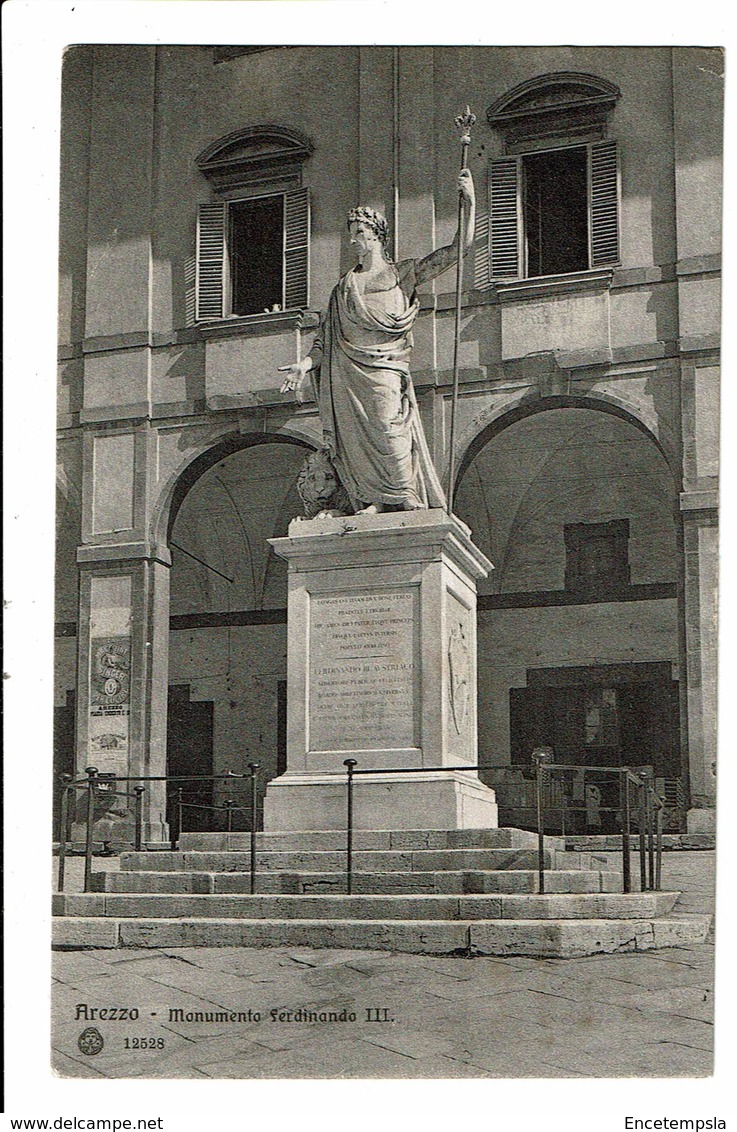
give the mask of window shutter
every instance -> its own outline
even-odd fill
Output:
[[[590,213],[591,268],[619,262],[619,174],[617,144],[612,141],[591,144],[589,152],[590,170],[589,183]]]
[[[481,290],[489,287],[491,283],[490,278],[490,264],[489,217],[487,213],[477,215],[476,229],[474,239],[474,287]]]
[[[224,280],[226,259],[225,254],[225,220],[226,206],[224,202],[200,205],[198,214],[197,251],[196,319],[200,321],[210,319],[221,319],[224,315]]]
[[[309,253],[310,209],[309,190],[305,188],[289,191],[285,195],[284,277],[284,309],[305,308],[309,299]]]
[[[520,164],[517,156],[492,161],[490,166],[489,187],[490,217],[490,262],[492,278],[516,278],[521,274],[520,251],[519,186],[520,179],[519,172]]]

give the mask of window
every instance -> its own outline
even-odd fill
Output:
[[[245,201],[234,202],[229,209],[232,292],[232,313],[243,315],[282,306],[284,276],[282,250],[282,239],[284,224],[284,196],[269,196]]]
[[[586,151],[583,147],[523,157],[523,209],[527,248],[527,274],[534,276],[550,275],[579,271],[588,268],[588,244],[586,200]]]
[[[564,527],[564,537],[566,554],[565,589],[584,598],[610,593],[614,596],[630,585],[630,577],[628,557],[629,520],[621,519],[603,523],[570,524]]]
[[[603,687],[588,689],[585,694],[583,726],[583,746],[588,747],[617,748],[620,744],[617,689]]]
[[[199,322],[306,307],[309,299],[309,235],[310,221],[309,190],[302,186],[302,164],[313,151],[309,142],[295,133],[275,127],[255,127],[232,135],[216,143],[198,157],[198,166],[220,198],[200,205],[198,217],[197,252],[196,318]]]
[[[477,286],[488,280],[507,280],[569,274],[619,263],[619,167],[616,141],[606,139],[607,120],[619,94],[615,87],[592,76],[565,73],[533,80],[500,99],[487,113],[490,123],[503,134],[508,155],[491,161],[489,172],[489,204],[488,227],[480,224],[480,238],[485,245],[477,255]]]

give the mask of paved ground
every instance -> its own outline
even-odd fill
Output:
[[[361,1077],[697,1077],[712,1073],[713,942],[693,947],[569,960],[506,958],[451,959],[380,952],[295,949],[192,949],[91,951],[54,953],[53,1064],[59,1075],[74,1077],[244,1078]],[[682,890],[681,911],[713,911],[714,853],[675,852],[663,855],[663,888]],[[76,1018],[79,1003],[89,1008],[120,1007],[141,1012],[135,1021]],[[103,1051],[86,1057],[76,1044],[83,1030],[93,1024],[105,1038]],[[188,1012],[250,1012],[252,1021],[185,1021]],[[355,1017],[355,1021],[285,1019],[283,1012],[299,1010]],[[68,891],[79,887],[79,860],[71,863]],[[140,1039],[156,1040],[153,1048],[140,1048]]]

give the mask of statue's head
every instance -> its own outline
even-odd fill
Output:
[[[363,229],[371,233],[377,238],[384,250],[388,236],[388,226],[387,221],[383,214],[369,207],[359,206],[349,211],[347,218],[348,229],[353,233],[352,225],[356,225],[358,229]]]

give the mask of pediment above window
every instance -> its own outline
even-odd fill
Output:
[[[615,85],[594,75],[572,72],[561,72],[536,77],[516,87],[494,102],[487,110],[487,118],[492,127],[502,133],[507,144],[595,130],[602,136],[607,118],[620,96],[620,91]]]
[[[299,175],[302,165],[312,154],[314,147],[308,138],[284,127],[268,125],[250,127],[237,131],[217,140],[205,149],[196,160],[197,167],[219,192],[235,189],[263,179],[272,179]]]

